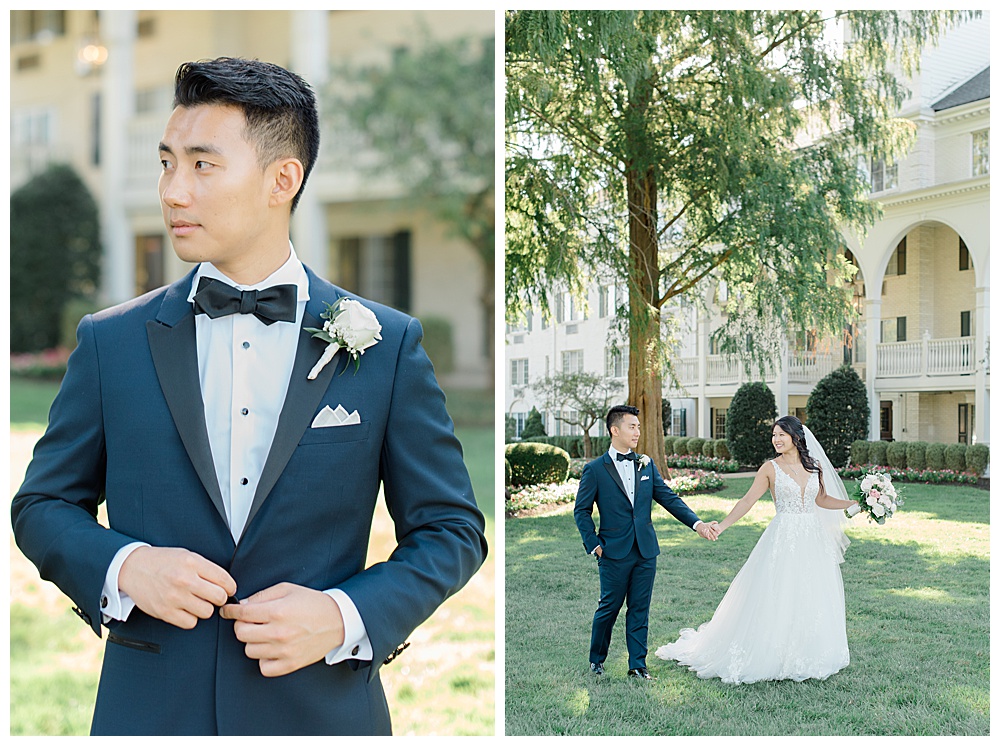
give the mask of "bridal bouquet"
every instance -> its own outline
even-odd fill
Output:
[[[903,503],[902,491],[896,489],[892,483],[891,476],[885,472],[872,471],[864,476],[856,485],[853,497],[858,501],[858,505],[845,510],[849,518],[860,512],[866,513],[870,521],[883,525],[886,519],[892,516]]]

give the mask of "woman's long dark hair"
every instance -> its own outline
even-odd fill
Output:
[[[819,474],[822,481],[822,469],[816,459],[809,455],[805,435],[801,421],[796,417],[789,415],[780,418],[774,422],[773,426],[779,427],[792,438],[793,444],[799,453],[801,462],[806,471]]]

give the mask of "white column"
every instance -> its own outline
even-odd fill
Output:
[[[100,121],[101,183],[100,220],[103,249],[102,294],[109,303],[120,303],[135,295],[135,253],[132,234],[124,204],[128,163],[128,128],[134,113],[133,49],[136,30],[136,10],[100,10],[101,39],[108,51],[107,61],[101,69],[102,80]]]
[[[869,440],[874,441],[879,440],[880,426],[880,408],[879,399],[875,389],[875,379],[877,375],[877,345],[880,338],[881,308],[881,298],[874,299],[867,298],[865,311],[866,321],[866,387],[870,410]],[[881,282],[876,286],[881,288]]]
[[[329,70],[328,49],[328,10],[296,10],[292,12],[290,45],[292,53],[291,67],[293,71],[305,79],[315,92],[322,122],[323,100]],[[292,237],[298,257],[321,276],[328,277],[329,263],[329,240],[325,213],[318,191],[317,164],[314,168],[300,198],[292,219]]]
[[[777,412],[779,417],[789,414],[788,398],[789,390],[788,379],[789,357],[789,351],[787,339],[782,338],[780,351],[778,359],[774,386],[773,390],[775,395]]]
[[[977,443],[988,444],[990,440],[989,427],[989,392],[986,385],[987,379],[986,344],[989,339],[989,287],[980,287],[976,289],[975,332],[975,358],[977,362],[975,377],[975,429],[974,434]]]
[[[709,318],[708,313],[699,312],[697,341],[698,347],[698,355],[699,389],[696,404],[696,410],[697,425],[695,433],[696,437],[709,438],[711,433],[710,412],[709,400],[707,394],[708,383],[707,378],[707,359],[709,344]]]

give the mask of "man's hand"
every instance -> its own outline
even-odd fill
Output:
[[[266,677],[282,676],[323,659],[331,651],[344,643],[344,621],[338,605],[330,596],[322,592],[289,583],[280,583],[255,594],[237,604],[226,604],[220,611],[221,617],[235,620],[235,635],[244,644],[248,658],[258,660],[261,673]]]
[[[140,609],[151,616],[183,629],[192,629],[199,619],[207,619],[237,591],[236,583],[227,571],[202,556],[182,548],[143,546],[132,551],[123,563],[119,573],[119,589],[130,597]]]
[[[718,522],[713,520],[711,523],[707,523],[703,522],[699,524],[696,530],[699,535],[708,540],[713,541],[717,539],[720,532],[717,530]]]
[[[603,550],[602,548],[599,544],[595,549],[595,553],[598,558],[602,557],[603,555]]]

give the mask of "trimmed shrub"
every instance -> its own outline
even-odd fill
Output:
[[[531,443],[524,442],[510,444],[505,447],[505,456],[511,466],[511,484],[515,486],[549,483],[561,483],[566,481],[569,472],[570,458],[566,450],[544,443]]]
[[[713,456],[716,458],[729,460],[731,458],[726,439],[718,439],[713,442]]]
[[[509,461],[505,457],[504,461],[505,465],[505,484],[509,486],[511,483],[512,475],[512,471],[511,466]]]
[[[527,440],[535,437],[546,436],[545,430],[541,415],[537,408],[533,406],[527,416],[524,428],[521,435],[522,440]]]
[[[851,443],[850,452],[850,463],[856,465],[869,463],[869,455],[870,445],[867,440],[856,440]]]
[[[703,453],[704,444],[706,442],[704,438],[697,437],[693,437],[688,440],[687,447],[687,454],[693,456],[700,457]]]
[[[887,449],[888,443],[885,441],[875,441],[870,444],[869,449],[869,462],[876,465],[885,466],[887,465]]]
[[[688,455],[687,446],[690,438],[686,437],[678,437],[674,443],[674,454],[681,456]]]
[[[715,439],[707,439],[702,449],[702,455],[709,457],[714,457],[714,445],[716,441]]]
[[[926,450],[928,443],[921,441],[914,441],[906,444],[906,460],[907,468],[919,470],[924,470],[926,467]]]
[[[664,437],[664,451],[666,455],[675,454],[674,447],[675,441],[677,440],[677,436],[668,436],[670,435]]]
[[[774,422],[777,418],[777,411],[773,392],[762,382],[742,384],[733,396],[727,415],[727,445],[732,457],[742,465],[758,467],[775,454],[771,443],[771,430]]]
[[[853,441],[866,438],[868,433],[869,415],[867,393],[864,384],[854,369],[844,364],[819,381],[809,397],[806,408],[809,427],[823,447],[834,467],[844,467],[848,461],[850,445]]]
[[[987,446],[982,444],[975,444],[968,447],[966,453],[966,463],[968,470],[972,471],[978,475],[983,475],[989,462],[989,450]]]
[[[948,469],[959,472],[966,470],[966,455],[967,447],[965,444],[955,443],[947,446],[945,450],[945,464]]]
[[[906,457],[908,444],[903,441],[894,441],[887,444],[886,454],[886,458],[889,466],[893,468],[906,468]]]
[[[66,165],[53,165],[10,194],[10,352],[33,352],[52,348],[59,345],[64,308],[72,298],[95,298],[100,275],[101,255],[98,206],[84,183],[73,169]]]
[[[930,443],[925,450],[926,468],[937,471],[945,469],[945,459],[946,445],[941,443]]]

